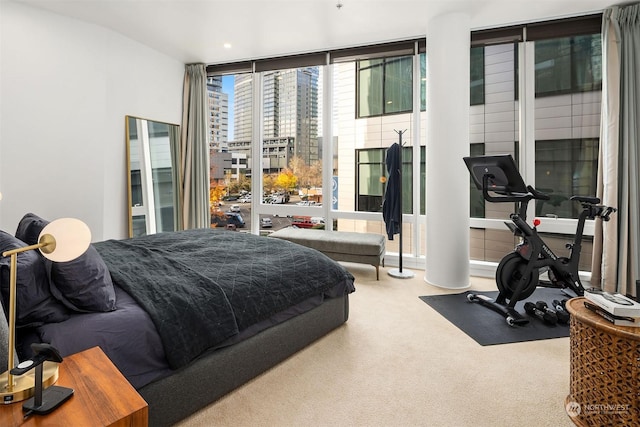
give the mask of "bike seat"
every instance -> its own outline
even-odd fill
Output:
[[[569,200],[575,201],[582,202],[580,203],[598,204],[600,203],[600,199],[596,197],[586,196],[572,196]]]

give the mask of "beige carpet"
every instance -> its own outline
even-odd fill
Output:
[[[389,276],[386,269],[381,269],[379,282],[375,280],[375,270],[368,266],[345,264],[356,277],[356,291],[350,298],[350,318],[347,323],[279,365],[179,424],[183,427],[208,426],[464,426],[573,426],[564,409],[564,400],[569,390],[569,338],[565,338],[483,347],[459,330],[418,298],[418,296],[451,292],[426,284],[423,271],[414,269],[414,279],[399,279]],[[495,290],[495,282],[489,279],[471,278],[472,290]]]

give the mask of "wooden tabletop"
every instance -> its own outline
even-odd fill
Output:
[[[148,409],[147,404],[98,346],[88,350],[66,357],[59,367],[59,378],[55,385],[72,388],[74,392],[71,398],[48,415],[31,415],[24,420],[21,402],[0,406],[0,426],[23,426],[27,427],[62,426],[148,426]]]
[[[584,305],[586,298],[582,297],[577,297],[569,300],[566,305],[568,312],[578,320],[595,328],[606,332],[612,335],[624,338],[625,339],[635,341],[640,341],[640,328],[636,327],[615,325],[596,313],[586,308]]]

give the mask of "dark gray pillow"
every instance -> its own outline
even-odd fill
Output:
[[[98,312],[114,311],[116,307],[116,297],[111,277],[105,262],[91,244],[87,251],[77,259],[67,262],[54,263],[46,260],[50,272],[51,280],[51,293],[69,308],[76,311],[85,312],[89,311]],[[16,232],[16,237],[23,237],[28,244],[37,244],[39,234],[49,222],[32,213],[28,213],[21,219]]]
[[[64,321],[69,317],[68,310],[56,299],[52,295],[50,289],[50,282],[43,259],[37,250],[30,250],[17,255],[16,308],[16,327],[38,326],[44,323],[52,323]],[[6,316],[9,306],[10,282],[10,257],[1,257],[0,262],[0,291]],[[27,246],[24,242],[5,232],[0,230],[0,253],[10,250]]]
[[[116,301],[115,292],[110,273],[105,263],[95,248],[91,244],[86,252],[80,257],[69,262],[51,263],[52,294],[62,301],[66,306],[76,311],[83,311],[104,312],[116,310]]]
[[[21,220],[18,225],[15,235],[15,237],[24,242],[28,245],[32,245],[38,243],[39,235],[41,231],[49,222],[32,213],[27,213]]]

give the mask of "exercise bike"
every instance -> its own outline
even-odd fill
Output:
[[[582,205],[573,242],[565,246],[571,252],[569,257],[558,257],[538,234],[537,227],[541,222],[536,218],[533,222],[533,227],[526,222],[526,211],[531,200],[549,200],[550,196],[525,184],[511,155],[493,156],[465,157],[464,160],[478,189],[482,191],[484,199],[490,202],[516,202],[516,212],[510,215],[511,222],[504,222],[507,226],[520,240],[514,250],[501,259],[496,271],[496,281],[499,293],[495,301],[483,295],[469,293],[467,297],[470,302],[477,302],[503,315],[510,326],[526,324],[529,320],[514,309],[516,303],[531,296],[538,286],[560,288],[568,297],[583,296],[584,290],[579,275],[579,264],[584,226],[587,219],[593,220],[599,218],[604,221],[608,221],[615,208],[600,205],[600,199],[596,197],[582,196],[573,196],[569,199]],[[546,272],[549,280],[540,280],[540,274]]]

